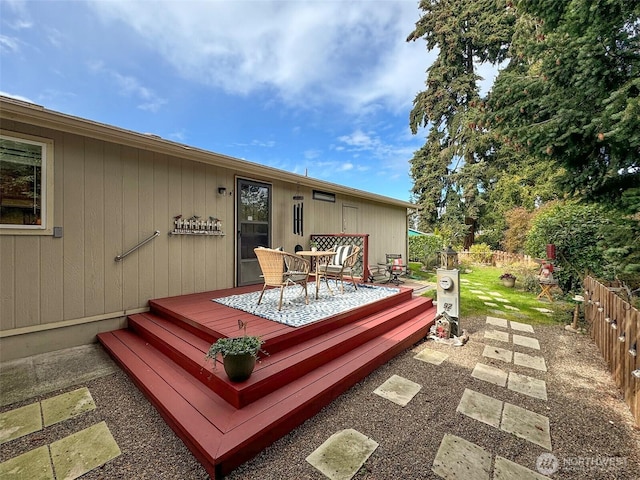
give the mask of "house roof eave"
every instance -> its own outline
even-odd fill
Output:
[[[121,144],[200,162],[242,172],[244,175],[268,178],[273,178],[307,187],[356,197],[414,210],[417,206],[409,202],[380,195],[286,171],[171,141],[153,134],[141,133],[78,117],[47,109],[42,106],[0,95],[0,117],[45,128],[77,134],[100,140]]]

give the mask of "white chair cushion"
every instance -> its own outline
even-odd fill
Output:
[[[345,245],[336,247],[336,253],[331,260],[331,264],[336,265],[342,265],[346,259],[351,253],[352,247],[349,245]]]

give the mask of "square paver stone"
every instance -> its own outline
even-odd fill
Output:
[[[519,311],[521,310],[517,307],[510,305],[503,305],[504,308],[508,310],[515,311]]]
[[[503,303],[511,303],[510,300],[507,299],[502,297],[495,297],[494,300]]]
[[[374,390],[374,393],[395,403],[401,406],[406,406],[419,391],[422,387],[421,385],[405,378],[393,374],[387,381]]]
[[[71,480],[77,478],[119,456],[121,451],[104,421],[68,436],[50,444],[51,456],[53,461],[56,477]]]
[[[514,344],[517,345],[522,346],[533,349],[540,350],[540,345],[537,339],[530,337],[523,336],[515,334],[513,334],[512,339]]]
[[[513,358],[514,364],[546,372],[547,370],[546,364],[544,358],[540,356],[533,356],[519,352],[515,352]]]
[[[53,470],[52,470],[48,447],[44,445],[1,463],[0,464],[0,477],[4,480],[54,480]]]
[[[549,421],[548,417],[544,416],[523,408],[505,402],[501,425],[500,427],[503,431],[514,434],[516,436],[538,445],[551,451],[551,443]]]
[[[489,324],[500,327],[504,328],[508,328],[508,321],[505,319],[489,316],[487,316],[486,323]]]
[[[494,475],[493,480],[511,480],[515,479],[522,480],[548,480],[548,477],[536,472],[500,456],[496,456],[494,468]]]
[[[69,419],[96,408],[95,404],[87,387],[82,388],[46,399],[41,402],[44,422],[44,426],[49,426]]]
[[[490,292],[489,293],[489,294],[495,297],[502,297],[502,294],[499,292],[492,291]]]
[[[378,443],[367,437],[361,433],[353,429],[345,429],[334,434],[306,458],[306,461],[321,472],[327,477],[332,480],[350,480],[358,471],[378,446]]]
[[[514,330],[531,333],[534,333],[534,328],[530,325],[515,321],[510,321],[510,328]]]
[[[497,307],[498,305],[497,303],[489,302],[481,302],[483,303],[488,307]]]
[[[484,336],[486,338],[503,342],[509,342],[509,334],[510,333],[497,330],[489,330],[485,331]]]
[[[19,438],[42,429],[42,423],[40,407],[40,403],[34,403],[0,414],[0,444]]]
[[[445,434],[439,448],[433,463],[432,471],[446,480],[470,479],[479,480],[489,480],[490,476],[491,462],[491,454],[483,448],[464,439],[450,434]]]
[[[513,351],[489,345],[486,345],[483,352],[483,356],[494,359],[500,360],[509,363],[512,361]]]
[[[493,298],[485,295],[478,295],[477,297],[482,300],[487,301],[491,301],[492,299]]]
[[[482,422],[490,425],[494,427],[499,428],[503,402],[494,398],[466,388],[456,411]]]
[[[436,365],[440,365],[448,356],[448,355],[442,352],[434,350],[427,348],[425,349],[413,357],[413,358],[429,363]]]
[[[503,387],[505,387],[507,380],[508,374],[502,370],[498,368],[480,363],[478,363],[474,368],[471,375],[475,378]]]
[[[511,390],[525,395],[544,400],[547,400],[546,382],[542,380],[527,376],[518,374],[514,372],[510,372],[509,375],[507,388]]]
[[[477,295],[484,295],[485,293],[484,291],[475,289],[470,289],[469,292]]]
[[[542,313],[544,313],[548,314],[553,313],[553,310],[552,310],[545,308],[534,307],[532,309]]]

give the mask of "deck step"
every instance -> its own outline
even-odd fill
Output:
[[[412,299],[412,289],[401,288],[398,293],[351,311],[347,311],[324,320],[315,322],[302,328],[293,328],[287,327],[288,331],[284,333],[280,332],[276,335],[261,335],[265,340],[264,348],[271,354],[296,346],[303,342],[315,338],[342,326],[386,309],[397,307]],[[151,312],[179,324],[195,335],[202,336],[212,344],[220,336],[220,332],[207,327],[206,322],[197,322],[192,319],[201,313],[206,316],[210,315],[211,296],[204,299],[201,293],[193,299],[200,302],[179,311],[173,309],[174,304],[181,301],[172,298],[149,300]],[[235,326],[239,315],[237,310],[225,308],[223,313],[219,314],[217,321],[228,321],[228,323]],[[237,293],[251,291],[246,289]]]
[[[240,408],[250,403],[304,375],[335,358],[372,339],[383,334],[432,307],[432,300],[422,297],[415,297],[401,304],[392,306],[378,312],[334,328],[283,350],[272,353],[268,350],[269,356],[262,358],[251,377],[245,382],[235,383],[228,380],[222,368],[211,369],[213,363],[204,361],[204,356],[210,342],[192,331],[185,331],[180,324],[151,313],[138,314],[129,316],[129,326],[139,335],[193,376],[198,379],[236,408]]]
[[[132,330],[121,330],[99,334],[99,340],[151,401],[168,423],[203,465],[212,478],[220,478],[314,415],[323,407],[374,370],[424,337],[433,323],[435,308],[427,301],[410,317],[386,330],[384,335],[376,335],[319,365],[297,378],[290,378],[278,388],[241,408],[237,408],[225,401],[199,379],[174,361],[173,347],[157,347]],[[208,341],[196,336],[185,335],[185,347],[190,351],[187,356],[195,355]],[[265,362],[253,375],[259,377],[271,368],[276,369],[279,362],[284,362],[285,354],[280,351],[281,361],[275,358]],[[174,334],[167,330],[167,338]],[[142,323],[149,319],[137,318]],[[312,355],[311,347],[307,353]]]

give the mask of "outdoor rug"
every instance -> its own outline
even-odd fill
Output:
[[[257,304],[261,291],[212,299],[212,301],[277,322],[294,327],[300,327],[329,317],[379,300],[397,294],[400,288],[385,287],[369,285],[359,285],[357,290],[350,284],[345,283],[345,292],[341,295],[339,284],[336,288],[332,285],[333,294],[329,291],[324,283],[320,283],[319,298],[315,300],[315,282],[309,282],[308,287],[309,305],[305,305],[304,293],[302,287],[298,285],[289,286],[285,288],[283,299],[282,310],[278,311],[280,288],[266,289],[261,304]]]

